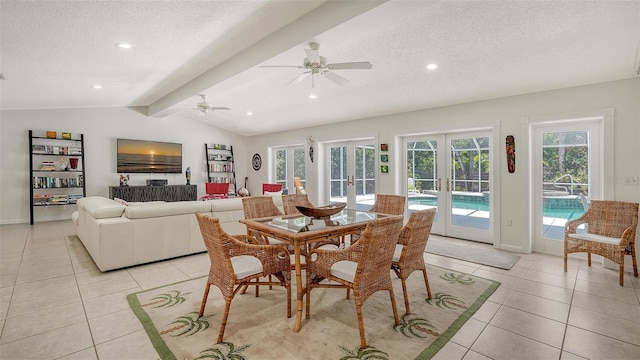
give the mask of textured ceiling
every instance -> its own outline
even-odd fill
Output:
[[[640,41],[640,2],[636,1],[391,1],[4,1],[0,2],[0,71],[7,79],[0,81],[0,110],[138,106],[147,107],[149,115],[185,122],[203,121],[247,136],[387,114],[635,77],[640,63],[637,52]],[[351,82],[343,87],[317,76],[312,89],[311,79],[287,86],[303,69],[263,67],[259,65],[302,65],[309,40],[320,42],[320,54],[332,62],[372,61],[372,70],[335,70]],[[230,107],[231,111],[213,111],[202,117],[193,109],[201,93],[208,94],[211,105]],[[115,47],[116,42],[129,41],[136,45],[129,52]],[[432,62],[439,64],[437,71],[428,71],[423,67]],[[99,91],[90,88],[97,82],[105,87]],[[308,99],[309,93],[317,94],[317,100]]]

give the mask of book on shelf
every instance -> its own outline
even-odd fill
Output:
[[[231,161],[232,159],[232,157],[228,155],[220,154],[209,154],[209,161]]]
[[[43,171],[55,171],[56,169],[53,161],[42,161],[41,164],[40,170]]]
[[[75,188],[82,187],[82,183],[80,178],[68,177],[57,178],[49,177],[42,177],[38,176],[33,178],[33,188]]]
[[[232,163],[228,163],[226,164],[209,164],[209,171],[212,172],[225,172],[229,173],[233,171],[233,165]]]
[[[55,195],[51,195],[51,204],[68,204],[69,202],[68,195],[64,194],[53,194]]]
[[[34,194],[33,199],[33,204],[36,205],[46,205],[50,204],[50,196],[47,194]]]
[[[77,200],[83,198],[83,195],[81,194],[69,194],[68,196],[68,200],[69,204],[73,204],[77,203]]]
[[[32,153],[35,154],[45,154],[46,152],[46,150],[45,145],[32,145]]]

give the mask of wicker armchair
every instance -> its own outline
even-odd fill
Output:
[[[296,188],[296,192],[302,194],[306,194],[306,192],[304,186],[300,177],[294,177],[294,183]]]
[[[638,214],[639,204],[635,203],[616,201],[592,200],[589,208],[580,218],[567,222],[565,226],[564,261],[564,271],[567,272],[567,260],[568,254],[578,252],[587,252],[588,265],[591,266],[591,254],[601,255],[619,265],[619,285],[624,287],[624,255],[631,255],[634,275],[638,277],[635,243],[636,230],[638,225]],[[581,224],[586,224],[586,233],[576,231]]]
[[[211,284],[219,288],[225,300],[225,307],[220,326],[217,342],[222,342],[227,321],[231,302],[240,289],[251,281],[251,285],[280,285],[286,288],[287,294],[287,317],[291,317],[291,275],[288,251],[284,246],[247,244],[245,235],[228,235],[221,227],[218,219],[209,215],[198,212],[196,216],[210,259],[211,266],[200,309],[199,316],[203,316]],[[259,281],[259,278],[274,275],[280,281]]]
[[[402,195],[382,194],[377,194],[375,202],[372,207],[369,211],[387,214],[396,215],[403,215],[405,210],[406,197]]]
[[[283,195],[282,197],[284,212],[286,215],[297,214],[301,214],[296,207],[296,205],[310,207],[315,207],[309,200],[307,194],[295,193],[297,194],[293,194]]]
[[[362,313],[362,306],[369,296],[378,291],[385,290],[389,292],[395,325],[400,324],[390,274],[390,268],[394,251],[402,226],[403,218],[399,216],[393,216],[373,221],[367,225],[359,241],[348,248],[341,250],[330,250],[320,249],[312,250],[309,254],[307,265],[306,290],[306,317],[310,318],[310,292],[315,288],[341,287],[342,288],[353,289],[360,334],[361,345],[363,349],[367,347]],[[331,283],[323,283],[324,279],[339,283],[338,285]]]
[[[422,210],[411,213],[409,220],[400,233],[399,240],[395,250],[391,267],[400,279],[402,283],[406,314],[410,314],[410,309],[407,289],[406,280],[414,271],[419,270],[423,273],[428,300],[432,297],[427,274],[424,258],[425,249],[433,223],[436,212],[435,208],[432,209]]]

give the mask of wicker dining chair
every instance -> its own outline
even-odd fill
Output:
[[[376,199],[369,211],[374,212],[393,215],[403,215],[405,210],[406,197],[402,195],[386,194],[376,194]],[[350,243],[352,244],[358,241],[361,235],[357,234],[352,234],[350,237]]]
[[[276,206],[271,196],[251,196],[242,198],[243,210],[245,219],[252,219],[259,218],[281,216],[285,214]],[[261,244],[283,244],[279,241],[274,239],[267,239],[263,237],[258,233],[248,235],[254,238]]]
[[[396,215],[403,215],[405,210],[406,197],[402,195],[384,194],[377,194],[375,202],[372,207],[369,211],[387,214]]]
[[[363,322],[362,307],[369,296],[384,289],[389,292],[395,325],[400,324],[390,274],[390,268],[394,251],[402,226],[403,218],[399,216],[393,216],[372,221],[366,227],[357,243],[345,249],[337,250],[315,249],[310,252],[307,263],[306,290],[306,317],[310,319],[310,291],[316,288],[345,287],[353,290],[360,335],[361,345],[363,349],[367,347]],[[339,284],[322,282],[326,280],[337,282]]]
[[[259,218],[280,216],[284,215],[283,213],[275,204],[272,196],[251,196],[242,198],[243,210],[245,219],[252,219]],[[283,242],[276,239],[266,237],[258,232],[254,232],[252,233],[248,232],[249,241],[263,245],[281,245],[286,246]],[[256,297],[259,296],[259,287],[256,287]],[[244,294],[247,287],[245,286],[242,292]],[[293,254],[293,248],[288,251]]]
[[[604,200],[592,200],[588,209],[581,217],[567,222],[565,226],[564,259],[564,271],[567,272],[567,265],[568,253],[587,252],[588,266],[591,266],[591,254],[599,255],[609,259],[619,265],[619,285],[624,287],[624,261],[625,255],[631,255],[634,276],[638,277],[635,243],[636,230],[638,226],[638,215],[639,203]],[[586,226],[586,232],[577,232],[578,227],[583,224]]]
[[[402,229],[394,254],[391,267],[400,279],[402,283],[405,306],[405,313],[409,314],[410,310],[406,280],[413,272],[418,270],[422,272],[424,278],[428,300],[432,298],[428,277],[424,260],[424,253],[431,230],[436,212],[435,208],[412,212],[407,223]]]
[[[314,206],[309,200],[307,194],[296,193],[294,194],[283,195],[282,198],[284,213],[287,215],[297,214],[301,214],[295,206],[299,206],[314,207]]]
[[[225,301],[225,305],[217,341],[218,343],[222,342],[230,308],[231,302],[240,289],[249,284],[259,286],[270,285],[279,285],[285,287],[287,292],[287,317],[291,317],[291,275],[288,251],[285,246],[248,244],[246,235],[228,235],[221,227],[218,219],[207,214],[197,212],[196,216],[200,229],[211,262],[209,274],[198,316],[203,316],[211,284],[219,288]],[[259,278],[273,275],[280,281],[260,281]]]

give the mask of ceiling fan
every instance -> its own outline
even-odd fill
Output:
[[[209,111],[220,110],[230,110],[230,108],[226,107],[217,107],[213,106],[209,103],[206,100],[208,96],[204,94],[200,94],[198,95],[202,98],[202,102],[197,103],[196,106],[195,110],[197,110],[204,114],[208,113]]]
[[[346,85],[349,81],[345,78],[332,71],[335,70],[363,69],[372,69],[372,65],[369,61],[360,62],[328,63],[326,58],[319,55],[319,44],[314,42],[309,42],[309,49],[304,49],[307,55],[303,62],[303,66],[293,65],[264,65],[260,67],[291,67],[305,69],[305,71],[289,82],[288,85],[301,82],[311,74],[312,83],[312,87],[314,87],[315,75],[321,75],[339,85]]]

